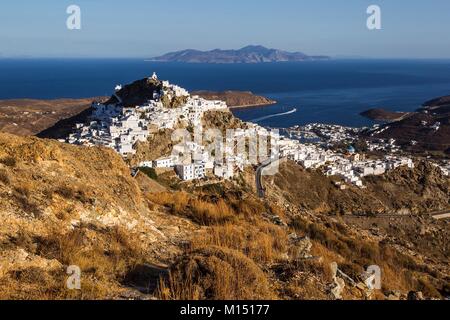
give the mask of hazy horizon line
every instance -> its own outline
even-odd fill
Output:
[[[295,62],[299,63],[312,62],[318,62],[317,60],[293,61],[266,62],[252,63],[215,63],[179,62],[174,62],[152,61],[152,57],[146,56],[75,56],[20,56],[22,55],[14,56],[0,56],[0,60],[65,60],[88,60],[86,59],[95,60],[141,60],[158,63],[174,63],[197,64],[251,64],[284,63],[291,63]],[[450,60],[450,57],[377,57],[363,56],[341,55],[324,55],[334,60]],[[323,61],[329,61],[328,59]]]

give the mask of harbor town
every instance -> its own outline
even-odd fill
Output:
[[[320,169],[325,175],[341,177],[344,183],[336,185],[344,189],[349,184],[364,188],[363,178],[372,175],[380,175],[402,166],[414,169],[414,162],[412,158],[401,154],[400,149],[393,139],[389,140],[366,141],[368,151],[382,151],[383,157],[367,157],[353,146],[360,131],[367,128],[349,128],[336,125],[315,124],[283,130],[285,134],[280,134],[278,130],[263,127],[256,124],[247,122],[243,128],[228,130],[225,143],[220,131],[217,138],[221,140],[216,151],[211,150],[211,146],[202,143],[195,139],[174,146],[171,155],[162,155],[158,158],[141,161],[137,167],[154,168],[173,168],[180,179],[186,181],[206,179],[208,172],[221,179],[231,179],[239,172],[243,171],[246,166],[257,165],[268,160],[274,161],[284,158],[294,161],[307,169]],[[159,81],[155,72],[147,81],[161,84],[162,89],[154,91],[149,99],[139,105],[126,106],[120,94],[123,87],[119,84],[113,92],[114,102],[108,104],[96,102],[92,104],[93,113],[89,122],[77,124],[75,131],[62,141],[72,144],[91,146],[103,146],[111,148],[124,157],[132,155],[136,152],[135,147],[136,143],[146,141],[154,134],[162,130],[178,130],[182,128],[190,128],[203,135],[202,120],[206,112],[230,112],[225,102],[216,100],[207,100],[191,94],[185,89],[165,81]],[[168,107],[163,103],[175,99],[182,102],[175,107]],[[449,168],[448,164],[434,164],[440,167],[444,174],[449,175]],[[338,143],[346,144],[345,150],[334,150],[333,146]],[[316,140],[303,141],[305,136]],[[246,147],[253,144],[254,148],[250,147],[246,153]],[[371,130],[379,129],[376,124]],[[253,149],[257,154],[251,155]],[[262,147],[266,148],[261,152]]]

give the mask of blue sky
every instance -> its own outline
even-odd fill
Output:
[[[317,54],[373,57],[378,58],[450,58],[450,1],[446,0],[279,0],[134,0],[38,0],[2,0],[0,6],[0,57],[150,57],[171,51],[192,48],[198,49],[237,48],[250,44],[259,44],[269,47],[293,51],[302,51],[308,54]],[[366,8],[372,4],[380,5],[382,12],[382,30],[370,31],[366,28]],[[66,26],[66,8],[73,3],[81,7],[82,30],[68,30]]]

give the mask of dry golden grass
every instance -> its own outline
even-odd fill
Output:
[[[30,238],[26,235],[15,240],[17,245],[36,255],[49,260],[55,259],[61,263],[63,268],[55,270],[46,270],[38,268],[32,268],[13,270],[0,279],[0,299],[37,299],[42,300],[65,299],[105,299],[112,298],[115,292],[119,291],[121,282],[135,265],[143,262],[145,258],[139,239],[119,227],[104,229],[97,229],[92,226],[82,226],[64,234],[56,229],[49,232],[48,236],[43,238]],[[81,290],[67,290],[66,285],[67,276],[66,268],[70,265],[75,265],[81,268]],[[95,231],[95,238],[90,237]]]
[[[211,203],[196,199],[192,201],[191,200],[190,205],[191,209],[188,215],[193,220],[198,223],[202,225],[210,225],[223,224],[227,222],[232,221],[235,217],[233,210],[222,200],[220,200],[216,203]]]
[[[223,224],[234,219],[235,218],[235,214],[233,210],[224,200],[220,199],[218,201],[214,202],[205,201],[191,196],[184,192],[176,192],[172,193],[166,192],[165,193],[149,194],[146,197],[152,202],[164,206],[169,207],[172,213],[177,215],[186,216],[198,224],[206,226],[219,224]]]
[[[367,267],[371,265],[378,265],[382,270],[382,288],[385,293],[391,290],[401,290],[405,292],[412,291],[423,291],[427,296],[434,297],[441,297],[437,289],[441,285],[436,283],[434,284],[429,281],[429,271],[427,266],[419,264],[415,259],[408,255],[399,251],[388,244],[373,242],[359,237],[351,236],[338,224],[328,224],[327,227],[309,222],[300,218],[298,218],[293,221],[292,225],[296,231],[308,235],[314,242],[313,253],[318,256],[322,257],[324,266],[328,266],[333,262],[337,262],[342,270],[349,275],[355,278]]]
[[[266,208],[264,204],[260,200],[251,198],[249,196],[249,198],[230,201],[233,207],[236,212],[237,213],[247,219],[257,216],[259,216],[264,212],[266,211]]]
[[[174,265],[167,279],[161,279],[158,290],[158,297],[162,299],[230,299],[236,300],[245,299],[271,299],[276,298],[276,294],[269,289],[267,276],[261,271],[260,266],[265,268],[270,265],[285,258],[288,247],[287,231],[283,228],[264,221],[262,214],[272,210],[267,208],[261,200],[251,198],[241,199],[233,195],[225,195],[222,199],[218,199],[213,196],[193,197],[189,199],[183,198],[181,210],[175,210],[173,203],[176,194],[164,195],[153,195],[150,200],[161,205],[171,207],[173,213],[180,214],[189,218],[195,222],[208,228],[191,239],[190,245],[179,262]]]
[[[201,224],[211,226],[206,232],[192,239],[192,248],[200,247],[203,245],[211,245],[240,251],[248,257],[258,263],[271,263],[278,259],[287,252],[288,241],[286,230],[264,220],[263,213],[270,211],[273,213],[272,208],[266,208],[265,204],[258,199],[248,197],[244,199],[229,195],[213,203],[202,200],[196,200],[191,202],[193,214],[189,217],[196,221],[201,221]]]
[[[152,202],[162,206],[166,206],[171,207],[174,214],[182,214],[187,207],[189,203],[190,197],[187,193],[183,192],[177,192],[173,193],[167,192],[160,193],[151,193],[147,194],[147,198]]]
[[[194,250],[205,245],[209,245],[236,250],[241,252],[253,260],[258,263],[269,263],[279,258],[284,251],[286,247],[287,238],[285,234],[273,235],[267,230],[262,230],[250,225],[245,225],[241,226],[228,223],[222,226],[216,226],[212,227],[206,232],[194,238],[191,243],[191,248]]]
[[[176,300],[180,299],[189,300],[207,299],[218,300],[271,299],[275,299],[276,295],[270,288],[266,277],[259,267],[250,259],[238,251],[226,248],[221,248],[213,246],[205,246],[195,250],[188,255],[184,257],[174,266],[168,279],[160,281],[160,285],[158,291],[158,298],[168,300]]]

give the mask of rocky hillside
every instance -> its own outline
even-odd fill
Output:
[[[145,103],[153,98],[154,93],[159,93],[163,88],[162,82],[154,79],[145,78],[133,82],[133,83],[126,85],[115,93],[105,104],[114,104],[119,103],[118,96],[121,100],[122,104],[126,107],[134,107]]]
[[[172,153],[173,145],[172,136],[173,130],[166,129],[164,130],[160,130],[152,134],[150,139],[145,142],[138,142],[136,145],[136,154],[135,154],[127,160],[128,164],[133,167],[137,166],[140,162],[159,159],[164,156],[168,156]],[[226,110],[227,111],[211,111],[205,112],[202,125],[206,129],[218,129],[222,131],[224,135],[227,129],[245,128],[245,124],[233,115],[230,111]],[[178,128],[183,128],[189,130],[193,128],[188,127],[186,123],[179,123]]]
[[[428,101],[423,104],[424,108],[425,107],[431,108],[440,106],[449,105],[450,103],[450,96],[442,96],[444,97],[439,97]]]
[[[109,149],[72,146],[54,141],[0,134],[0,294],[0,298],[75,299],[146,299],[150,298],[173,299],[407,299],[408,293],[421,291],[423,296],[441,298],[449,293],[448,247],[449,225],[445,222],[433,222],[424,217],[407,224],[348,220],[335,214],[354,206],[365,207],[364,200],[382,208],[392,203],[404,207],[422,197],[417,206],[436,208],[445,203],[444,194],[449,189],[436,173],[425,165],[415,172],[398,171],[384,180],[372,181],[366,195],[350,190],[348,194],[332,190],[332,183],[290,163],[283,165],[279,174],[265,181],[267,189],[272,191],[268,199],[258,199],[254,191],[254,170],[250,168],[233,181],[192,184],[181,183],[172,175],[158,173],[150,178],[141,173],[133,179],[128,167],[119,156]],[[369,290],[364,284],[364,267],[376,263],[383,269],[382,290]],[[82,272],[81,291],[66,289],[67,268],[71,265],[79,266]],[[355,282],[350,282],[330,267],[333,262]],[[406,185],[409,180],[424,184],[422,188]],[[404,198],[394,199],[401,188],[406,190]],[[410,293],[411,298],[422,296]]]
[[[374,133],[370,132],[367,138],[374,139],[372,138],[394,139],[407,150],[420,153],[427,152],[450,154],[450,104],[447,104],[448,98],[444,97],[427,102],[425,107],[421,108],[416,112],[410,113],[406,116],[398,121],[392,122],[381,127],[386,130],[378,130]]]
[[[0,100],[0,132],[12,133],[19,135],[35,135],[53,126],[62,119],[70,118],[81,113],[90,107],[92,101],[105,99],[102,97],[97,98],[73,99],[39,100],[27,99],[5,100]]]
[[[402,212],[419,214],[448,209],[450,205],[450,179],[442,174],[440,170],[424,162],[418,164],[415,169],[400,168],[382,176],[372,176],[365,179],[366,190],[355,187],[349,187],[345,190],[341,190],[335,186],[334,179],[325,176],[320,172],[307,170],[293,163],[289,162],[282,165],[279,174],[267,180],[267,187],[272,195],[285,198],[290,203],[295,204],[300,208],[313,212],[327,214],[377,214]]]
[[[170,262],[180,249],[175,245],[180,232],[172,227],[187,225],[181,219],[156,212],[149,205],[136,180],[131,178],[130,171],[121,158],[111,150],[96,148],[87,149],[36,138],[26,138],[0,133],[0,298],[52,299],[67,298],[116,298],[134,293],[131,285],[125,285],[138,266],[151,263],[160,264]],[[81,285],[86,289],[81,292],[68,291],[65,287],[66,268],[70,265],[78,265],[85,275]]]

